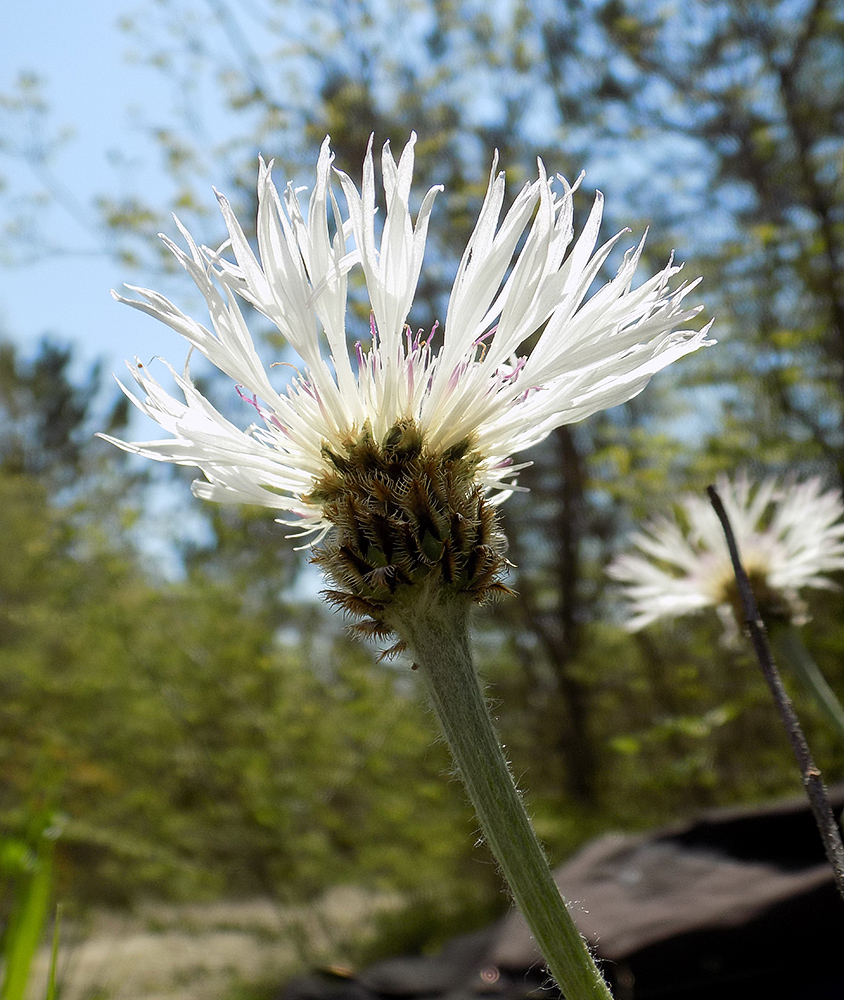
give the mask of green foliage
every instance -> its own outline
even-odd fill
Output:
[[[431,747],[432,724],[419,702],[411,670],[374,668],[370,652],[350,642],[330,616],[281,602],[277,589],[289,579],[272,547],[283,543],[247,512],[238,531],[234,522],[221,520],[218,551],[188,552],[185,579],[171,584],[149,576],[118,520],[93,517],[98,506],[113,499],[111,480],[88,458],[86,445],[81,457],[60,448],[48,466],[30,471],[16,462],[0,473],[0,503],[5,525],[0,537],[0,811],[3,835],[20,838],[28,828],[32,807],[45,796],[68,818],[56,861],[59,890],[79,901],[129,903],[140,891],[175,897],[269,894],[285,901],[302,901],[341,881],[409,890],[445,906],[448,893],[464,894],[468,906],[489,892],[491,880],[470,879],[462,862],[472,850],[472,820],[456,786],[441,779],[449,764],[443,747]],[[77,479],[72,503],[59,502],[51,485],[69,465],[88,471]],[[24,409],[36,405],[27,367],[16,363],[9,370],[24,372],[13,388]],[[28,426],[28,448],[40,455],[38,423]],[[225,552],[243,551],[227,565]]]
[[[0,914],[6,919],[0,949],[0,999],[5,1000],[24,1000],[36,951],[40,946],[52,899],[53,867],[53,843],[59,832],[55,816],[34,817],[26,838],[0,836],[0,887],[3,891],[0,901]],[[47,999],[51,1000],[55,990],[57,922]]]
[[[80,557],[77,537],[31,479],[0,478],[9,549],[0,569],[3,614],[0,636],[2,806],[9,817],[46,786],[69,818],[59,857],[62,874],[80,897],[126,901],[141,888],[176,894],[278,892],[302,899],[352,875],[391,885],[408,885],[426,865],[443,864],[442,835],[469,822],[461,803],[438,778],[446,759],[428,750],[430,726],[403,677],[373,668],[366,653],[337,636],[313,637],[311,658],[305,659],[301,640],[288,649],[274,641],[275,613],[249,610],[224,587],[197,579],[179,585],[153,585],[121,555],[102,553]],[[296,629],[295,612],[286,621]]]

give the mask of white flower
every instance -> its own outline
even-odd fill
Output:
[[[188,373],[173,374],[185,401],[171,397],[141,363],[129,366],[144,398],[129,397],[169,433],[165,440],[130,443],[107,438],[123,449],[157,460],[198,467],[206,476],[192,485],[195,495],[209,500],[259,504],[285,512],[281,519],[321,538],[331,526],[321,505],[307,499],[316,484],[333,469],[326,452],[340,452],[367,431],[377,443],[399,422],[413,421],[429,450],[438,455],[468,439],[478,460],[475,479],[496,503],[513,491],[518,470],[510,457],[544,439],[551,430],[632,398],[663,367],[706,344],[709,327],[697,332],[677,329],[700,312],[682,303],[697,281],[669,289],[670,279],[681,269],[672,263],[634,289],[632,283],[643,245],[627,252],[616,276],[588,299],[586,295],[621,233],[595,250],[603,200],[598,194],[585,228],[573,244],[573,187],[547,178],[541,161],[538,178],[524,187],[502,219],[504,176],[493,168],[479,218],[460,264],[448,304],[440,350],[434,351],[433,334],[414,333],[406,326],[422,265],[426,234],[438,187],[427,192],[413,224],[409,207],[415,139],[412,135],[397,164],[386,144],[381,158],[386,210],[379,240],[375,230],[376,188],[371,146],[366,156],[361,191],[346,174],[334,170],[327,138],[322,147],[306,215],[292,186],[280,197],[270,177],[272,164],[259,163],[256,254],[225,199],[217,195],[230,238],[217,252],[198,246],[177,221],[188,251],[161,237],[206,297],[211,327],[196,322],[155,291],[131,287],[140,299],[117,298],[166,322],[235,382],[237,391],[260,419],[244,431],[224,417],[195,388]],[[259,359],[238,302],[246,301],[271,321],[302,360],[288,384],[276,386]],[[347,276],[358,265],[362,270],[372,311],[371,335],[348,350],[346,322]],[[332,189],[332,172],[338,179],[348,209],[344,217]],[[529,353],[523,344],[541,330]]]
[[[800,609],[797,596],[802,588],[830,588],[834,586],[825,574],[844,568],[844,505],[838,490],[824,490],[820,478],[782,484],[769,477],[754,487],[743,474],[733,482],[723,475],[716,485],[735,534],[741,560],[757,594],[793,618]],[[679,503],[680,520],[664,517],[654,520],[631,540],[640,552],[621,555],[608,567],[609,576],[623,583],[631,616],[627,627],[634,632],[661,618],[677,617],[715,606],[727,621],[735,595],[734,573],[723,529],[707,497],[691,495]]]

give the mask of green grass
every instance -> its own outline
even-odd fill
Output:
[[[17,884],[17,892],[2,941],[2,980],[0,984],[0,1000],[25,1000],[35,957],[43,938],[52,903],[53,871],[54,827],[50,824],[39,836],[34,850],[22,841],[7,838],[0,846],[6,874],[12,874],[10,881]],[[45,1000],[55,1000],[57,993],[56,975],[59,935],[59,915],[57,911],[54,927],[50,966]]]

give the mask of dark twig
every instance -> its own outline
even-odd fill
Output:
[[[774,660],[747,575],[742,565],[733,531],[719,494],[712,485],[706,491],[724,530],[734,570],[747,628],[757,659],[770,689],[794,752],[815,820],[819,830],[839,894],[844,900],[844,848],[839,827],[831,809],[821,774],[813,759],[793,705],[786,691]]]

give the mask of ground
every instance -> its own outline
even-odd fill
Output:
[[[346,950],[370,939],[376,932],[377,916],[401,908],[398,896],[346,887],[333,889],[310,905],[283,907],[268,899],[184,905],[142,904],[129,913],[100,910],[88,914],[84,922],[64,922],[58,967],[62,1000],[228,1000],[236,995],[247,997],[249,984],[278,984],[304,968],[335,962]],[[43,999],[49,956],[46,947],[38,959],[29,996]]]

